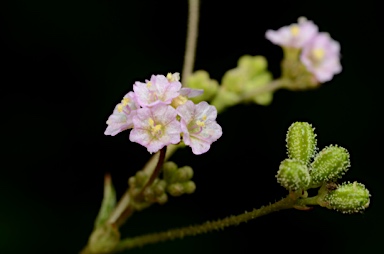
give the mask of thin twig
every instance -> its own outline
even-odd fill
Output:
[[[199,10],[199,0],[189,0],[189,7],[188,24],[188,28],[185,53],[182,74],[182,82],[185,86],[187,79],[192,73],[194,64],[196,48],[198,32]]]

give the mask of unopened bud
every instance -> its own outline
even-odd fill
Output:
[[[148,179],[149,177],[146,173],[142,171],[138,171],[135,176],[135,181],[136,187],[140,187],[144,185]]]
[[[184,194],[185,190],[184,192],[184,187],[182,183],[176,183],[168,185],[167,189],[168,193],[169,193],[173,196],[179,196],[183,194]]]
[[[251,78],[263,72],[267,69],[267,61],[265,57],[261,56],[244,55],[239,58],[238,63],[238,67],[243,70],[244,70],[248,77]]]
[[[345,183],[341,185],[335,190],[330,192],[325,196],[324,201],[327,202],[327,208],[336,210],[343,213],[354,213],[361,212],[369,206],[370,200],[370,196],[369,192],[362,183],[353,182],[355,183]]]
[[[208,101],[214,97],[218,91],[219,87],[219,85],[217,81],[213,79],[210,79],[208,72],[207,72],[203,70],[198,70],[188,77],[186,85],[187,87],[195,89],[203,89],[204,93],[203,94],[193,98],[190,99],[196,103],[197,103],[201,101]]]
[[[175,182],[184,182],[190,180],[193,176],[193,169],[189,166],[186,166],[179,168],[175,174],[174,179]]]
[[[311,165],[311,169],[310,173],[312,180],[312,185],[315,186],[327,181],[332,181],[342,177],[348,169],[350,165],[350,157],[348,152],[345,148],[331,145],[331,146],[325,148],[318,153],[315,158]]]
[[[282,161],[276,176],[278,182],[285,188],[289,190],[296,190],[305,189],[309,186],[311,179],[308,170],[307,166],[302,163],[301,161],[297,160],[289,159],[285,159],[287,160]]]
[[[316,134],[314,133],[314,129],[311,124],[304,122],[295,122],[289,127],[286,138],[287,147],[288,155],[290,159],[294,159],[302,161],[306,165],[308,165],[309,161],[315,155],[317,141],[316,140]]]
[[[183,184],[183,185],[185,193],[190,194],[194,193],[195,189],[196,191],[196,186],[194,182],[192,181],[188,181],[184,183]]]
[[[173,178],[174,173],[176,172],[178,168],[177,164],[171,161],[170,161],[163,163],[163,167],[164,179],[168,182],[170,182],[171,178]]]

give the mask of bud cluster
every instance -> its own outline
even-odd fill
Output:
[[[166,190],[170,195],[175,196],[179,196],[183,194],[191,194],[195,191],[196,187],[195,183],[191,180],[194,174],[193,169],[189,166],[184,166],[179,168],[174,162],[166,162],[163,166],[163,177],[167,185]]]
[[[255,94],[255,96],[248,96],[254,91],[270,83],[272,79],[272,75],[267,69],[267,60],[262,56],[255,56],[245,55],[240,57],[236,67],[227,71],[223,76],[220,88],[216,87],[215,81],[209,80],[209,76],[202,73],[202,71],[194,73],[189,79],[188,84],[191,88],[200,89],[208,89],[215,92],[215,96],[212,100],[212,104],[216,107],[219,112],[226,108],[237,104],[243,102],[247,103],[251,102],[263,105],[268,105],[272,102],[273,92],[267,92]],[[201,80],[200,85],[197,81],[199,76],[206,78]]]
[[[311,188],[316,188],[321,187],[316,201],[319,205],[345,213],[352,213],[361,211],[368,207],[370,194],[363,184],[357,183],[346,183],[339,185],[335,182],[346,173],[350,166],[350,156],[348,152],[345,148],[335,145],[331,145],[326,147],[317,153],[316,143],[317,144],[315,131],[310,124],[303,122],[295,122],[289,127],[286,139],[288,158],[282,161],[276,176],[279,183],[285,188],[290,191],[307,190]]]
[[[142,171],[138,171],[135,176],[130,177],[129,180],[131,195],[136,201],[135,206],[138,211],[154,203],[163,204],[168,201],[168,193],[172,196],[179,196],[183,194],[190,194],[194,192],[196,188],[195,183],[191,180],[193,176],[193,169],[189,166],[178,167],[174,162],[167,162],[163,164],[162,172],[163,170],[163,177],[155,180],[148,186],[146,186],[149,179],[149,175]]]

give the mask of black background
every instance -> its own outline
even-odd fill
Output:
[[[188,148],[178,151],[173,158],[180,165],[190,165],[195,169],[196,194],[171,199],[165,206],[157,205],[134,215],[122,231],[123,235],[137,235],[201,222],[240,213],[277,200],[286,195],[286,191],[276,183],[275,175],[280,162],[286,158],[285,133],[293,121],[308,121],[316,127],[319,148],[332,144],[338,144],[350,150],[352,167],[344,180],[363,182],[372,193],[371,206],[364,214],[344,215],[321,208],[306,212],[294,210],[280,212],[216,233],[158,244],[134,250],[129,253],[212,253],[276,251],[359,253],[378,253],[383,236],[383,166],[382,159],[383,125],[381,121],[383,105],[382,50],[382,28],[379,24],[379,4],[373,1],[212,1],[202,0],[200,28],[195,69],[206,69],[214,79],[220,80],[225,71],[235,67],[238,58],[245,54],[266,56],[274,77],[279,77],[279,63],[282,57],[282,50],[265,39],[265,31],[294,23],[299,16],[306,16],[341,44],[343,72],[317,90],[301,92],[277,91],[271,106],[241,105],[229,109],[217,118],[223,129],[223,135],[206,154],[195,157]],[[129,141],[129,130],[114,137],[104,136],[105,122],[114,107],[135,81],[143,81],[152,75],[182,71],[187,15],[187,1],[69,1],[18,0],[2,2],[0,9],[1,112],[0,239],[0,253],[77,253],[86,242],[101,202],[104,174],[110,171],[119,196],[125,191],[127,178],[143,166],[150,156],[145,148]]]

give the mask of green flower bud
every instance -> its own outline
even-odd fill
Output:
[[[142,187],[147,181],[149,177],[146,173],[142,171],[138,171],[135,176],[135,183],[136,187]]]
[[[327,208],[336,210],[343,213],[356,213],[361,211],[365,209],[369,206],[370,200],[370,196],[369,192],[362,183],[353,182],[355,183],[345,183],[341,185],[335,190],[330,192],[325,196],[324,200],[327,204]]]
[[[227,107],[233,106],[240,102],[240,98],[237,94],[226,89],[225,87],[221,87],[221,88],[215,98],[212,100],[211,105],[215,106],[219,114],[221,112]]]
[[[246,76],[246,75],[245,71],[239,68],[234,68],[234,69],[227,70],[222,79],[222,86],[226,88],[229,91],[234,93],[239,94],[243,93],[246,81],[248,80]]]
[[[197,89],[203,89],[204,91],[205,92],[201,95],[190,99],[196,103],[197,103],[201,101],[208,101],[214,97],[218,91],[219,89],[219,85],[217,81],[212,79],[210,79],[208,72],[207,72],[203,70],[199,70],[195,72],[187,79],[186,86],[190,88]]]
[[[298,160],[292,159],[287,159],[282,161],[276,176],[277,180],[281,185],[287,189],[292,191],[296,190],[305,189],[309,186],[311,179],[308,170],[307,166]]]
[[[194,193],[195,189],[196,191],[196,186],[194,182],[192,181],[188,181],[184,183],[183,184],[183,185],[185,193],[190,194]]]
[[[184,187],[182,183],[176,183],[168,185],[167,190],[167,192],[171,194],[171,195],[177,197],[175,196],[179,196],[183,194],[184,194],[185,190],[184,191]]]
[[[310,173],[312,180],[312,185],[316,186],[320,185],[324,182],[329,181],[333,181],[337,179],[342,177],[348,169],[350,165],[350,157],[348,152],[345,148],[331,145],[331,146],[325,148],[318,153],[315,158],[311,165]]]
[[[179,168],[175,174],[173,180],[175,182],[184,182],[190,180],[193,176],[193,169],[189,166],[186,166]]]
[[[157,198],[157,202],[160,204],[164,204],[168,201],[168,197],[166,193],[164,193],[164,194],[158,197]]]
[[[145,189],[143,193],[144,198],[145,202],[140,203],[144,205],[150,204],[156,202],[160,204],[164,204],[168,199],[167,195],[165,192],[166,187],[168,183],[164,180],[156,179],[154,183],[150,187]]]
[[[152,188],[146,188],[143,193],[143,194],[145,201],[150,201],[154,199],[155,198],[155,194]]]
[[[247,94],[251,93],[257,89],[262,87],[266,85],[272,80],[272,76],[270,72],[264,72],[254,77],[250,80],[246,82],[245,87],[245,94]],[[273,96],[273,92],[267,92],[258,95],[252,98],[252,101],[260,105],[264,105],[264,106],[268,105],[272,102]]]
[[[166,182],[171,182],[171,180],[173,177],[173,176],[178,169],[178,167],[176,163],[170,161],[163,163],[163,168],[164,180],[168,181]]]
[[[295,122],[289,127],[286,138],[287,147],[288,155],[290,159],[296,159],[302,161],[307,166],[310,160],[314,155],[316,150],[317,139],[316,141],[316,135],[314,132],[314,128],[309,123],[303,122]]]
[[[167,183],[163,180],[158,180],[153,186],[152,188],[155,195],[158,196],[162,196],[165,191],[165,190]]]
[[[244,70],[248,78],[253,78],[253,77],[258,75],[263,72],[267,69],[267,61],[265,57],[261,56],[255,56],[245,55],[241,57],[240,57],[238,61],[238,68]]]

